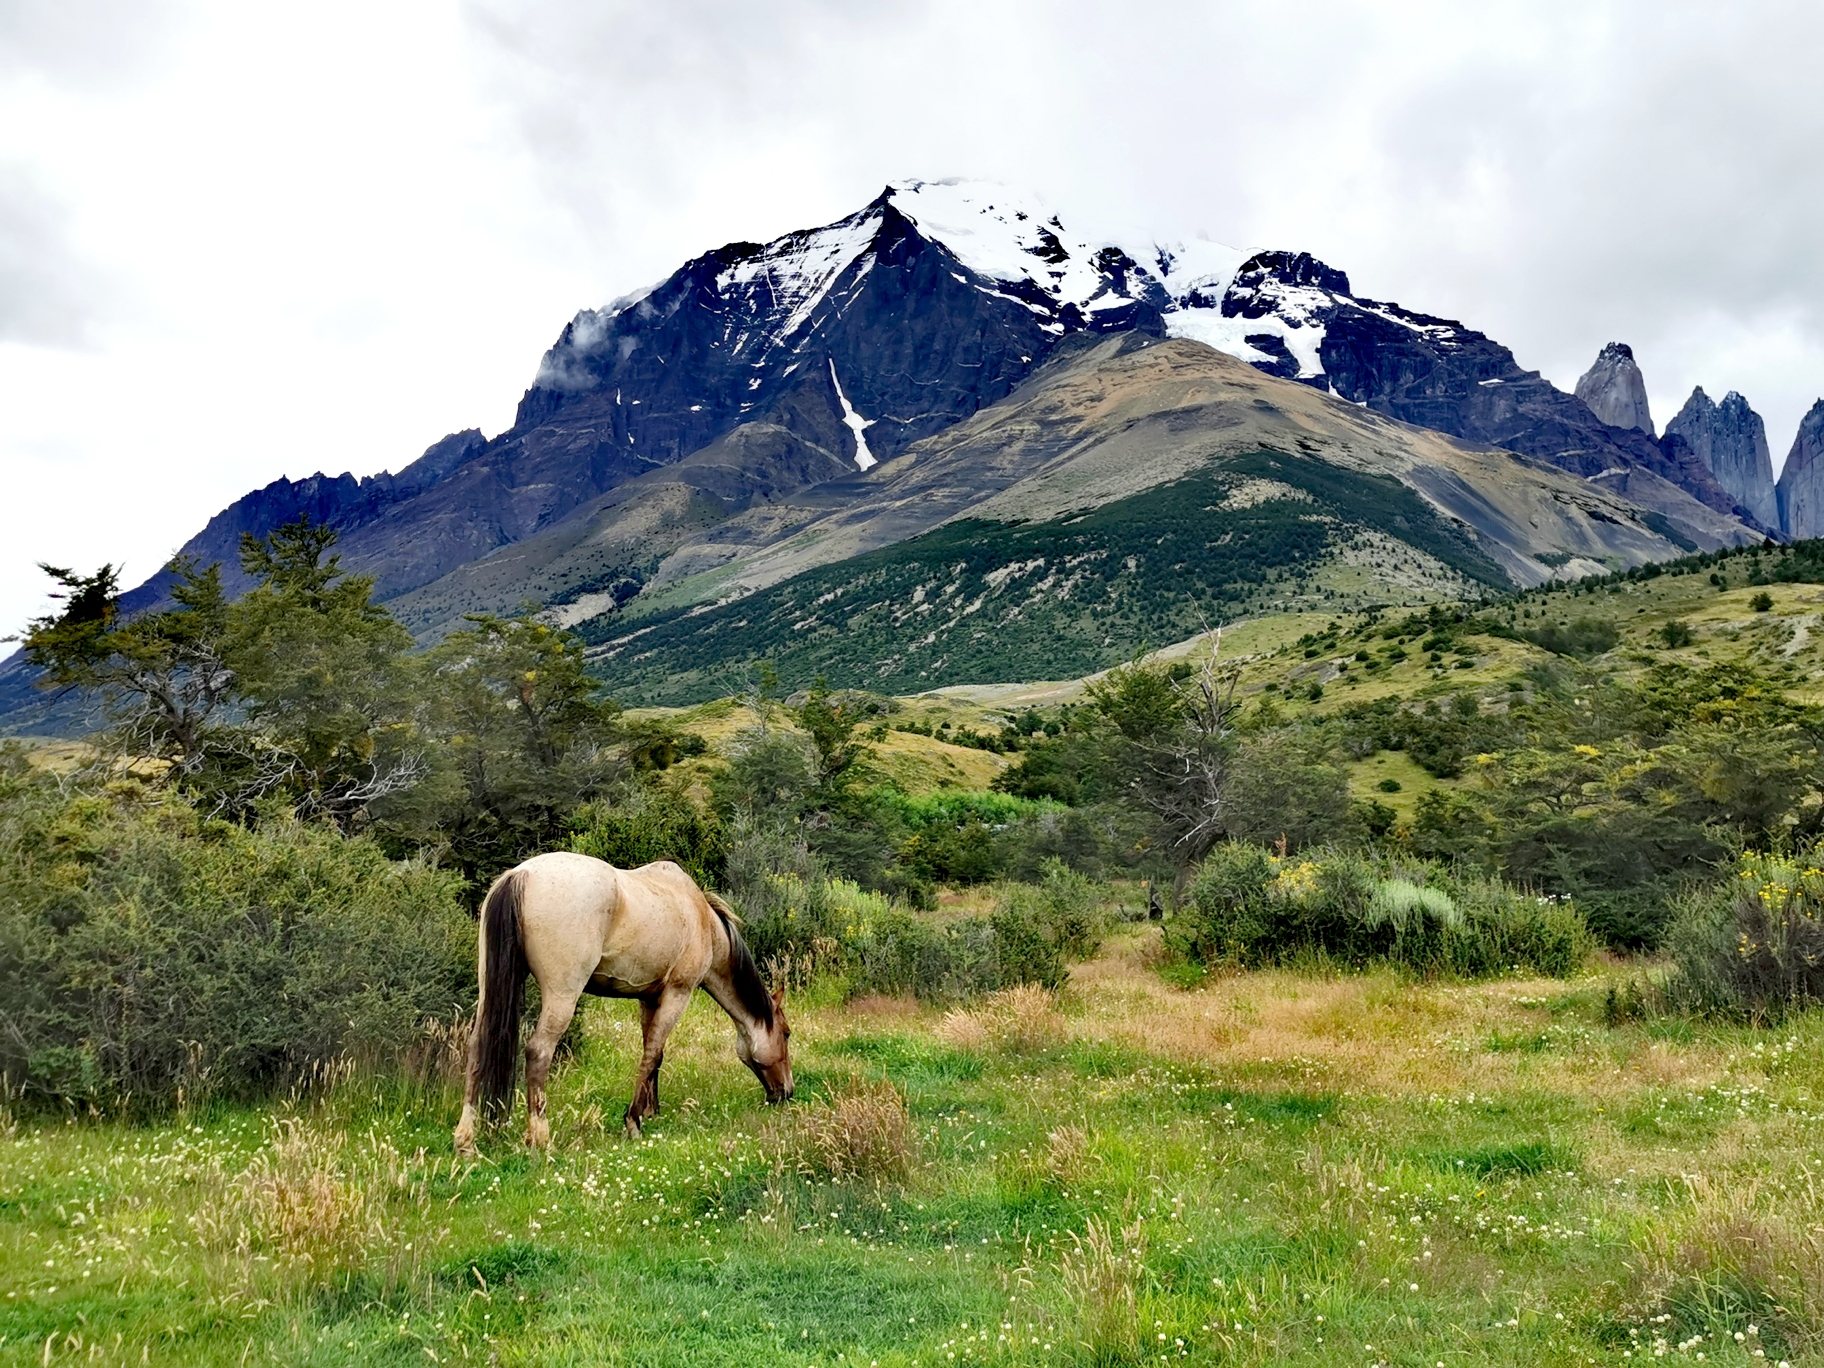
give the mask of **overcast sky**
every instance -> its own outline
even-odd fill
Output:
[[[8,536],[0,550],[0,627],[13,628],[43,603],[35,562],[124,562],[136,583],[230,500],[281,475],[398,469],[446,431],[505,428],[542,352],[573,313],[665,275],[692,254],[839,218],[900,177],[985,176],[1031,190],[1086,236],[1187,238],[1308,249],[1349,273],[1357,292],[1464,320],[1567,389],[1609,339],[1633,344],[1662,427],[1697,383],[1715,398],[1739,388],[1765,417],[1778,467],[1804,410],[1824,391],[1824,5],[1810,3],[1139,3],[660,3],[361,0],[281,6],[235,0],[0,0],[0,465]]]

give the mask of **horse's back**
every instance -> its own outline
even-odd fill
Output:
[[[618,871],[605,862],[572,852],[550,852],[526,860],[510,872],[520,879],[519,909],[523,944],[529,966],[541,984],[568,983],[580,988],[593,972],[609,933],[620,894]]]
[[[695,983],[707,969],[715,947],[710,912],[701,891],[686,870],[667,860],[624,871],[592,857],[555,851],[523,862],[518,868],[527,881],[522,892],[528,957],[539,972],[536,944],[547,946],[549,966],[565,978],[584,973],[590,991],[613,995],[643,997],[669,983]]]

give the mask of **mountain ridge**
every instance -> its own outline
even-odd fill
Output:
[[[1519,366],[1509,349],[1458,322],[1355,296],[1346,273],[1302,251],[1240,251],[1205,241],[1130,248],[1073,237],[1057,216],[1002,186],[962,181],[895,181],[855,214],[763,243],[735,242],[694,257],[660,283],[572,317],[544,356],[507,432],[451,434],[397,475],[278,481],[230,505],[184,546],[184,554],[233,563],[238,540],[304,513],[338,527],[345,567],[375,576],[377,593],[426,641],[460,625],[465,613],[537,601],[568,622],[700,598],[666,562],[688,544],[702,549],[700,573],[713,580],[730,557],[711,550],[714,527],[756,549],[791,535],[806,510],[828,514],[872,495],[877,468],[1008,398],[1068,343],[1117,335],[1205,344],[1255,370],[1372,414],[1559,467],[1654,513],[1678,545],[1756,539],[1772,530],[1739,504],[1689,446],[1603,423],[1582,401]],[[164,571],[128,596],[134,610],[160,600]]]

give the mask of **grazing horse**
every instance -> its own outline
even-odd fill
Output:
[[[769,994],[726,901],[702,890],[682,868],[666,860],[627,871],[581,854],[557,852],[538,855],[499,877],[489,890],[480,914],[478,964],[480,998],[472,1037],[463,1111],[453,1139],[458,1153],[473,1154],[478,1099],[495,1109],[511,1109],[525,979],[529,971],[540,984],[542,1007],[526,1049],[527,1145],[549,1147],[550,1129],[545,1114],[546,1084],[555,1049],[571,1020],[581,994],[638,999],[642,1008],[643,1047],[624,1124],[627,1135],[637,1135],[645,1118],[658,1112],[657,1079],[666,1041],[698,986],[706,991],[735,1023],[737,1056],[760,1078],[769,1102],[784,1102],[793,1092],[782,991]]]

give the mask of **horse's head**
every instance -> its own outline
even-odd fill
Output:
[[[785,1014],[783,989],[770,993],[772,1005],[772,1020],[770,1024],[756,1020],[739,1036],[737,1049],[742,1059],[764,1086],[768,1103],[779,1103],[791,1099],[794,1088],[789,1058],[790,1028]]]

